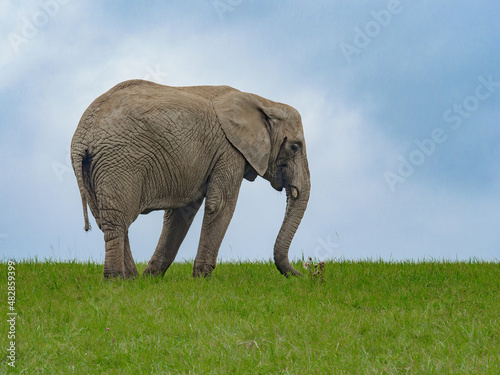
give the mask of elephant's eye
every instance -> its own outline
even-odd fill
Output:
[[[296,144],[292,144],[291,147],[292,152],[294,152],[294,153],[298,151],[299,147],[300,146]]]

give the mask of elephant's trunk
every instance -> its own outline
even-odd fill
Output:
[[[303,171],[300,175],[301,181],[297,185],[292,181],[286,189],[287,197],[287,204],[285,216],[274,246],[274,261],[279,271],[286,276],[291,275],[301,275],[301,273],[292,267],[289,261],[288,254],[291,242],[297,230],[306,209],[310,193],[310,179],[309,172],[306,161]]]

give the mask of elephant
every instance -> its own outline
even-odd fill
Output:
[[[306,209],[310,193],[310,176],[301,116],[293,107],[227,86],[205,86],[173,87],[142,80],[129,80],[115,86],[92,102],[82,115],[71,142],[71,160],[81,197],[86,231],[90,229],[87,205],[104,235],[105,246],[104,277],[134,278],[139,275],[129,245],[128,228],[140,214],[146,214],[154,210],[164,210],[163,228],[156,248],[144,271],[144,275],[158,275],[162,277],[173,261],[199,208],[205,199],[204,214],[199,244],[193,267],[193,277],[208,277],[215,267],[218,251],[233,214],[243,178],[252,182],[259,176],[269,181],[272,187],[279,191],[285,190],[287,200],[285,216],[274,246],[274,261],[278,270],[285,276],[301,274],[290,264],[288,254],[290,245]]]

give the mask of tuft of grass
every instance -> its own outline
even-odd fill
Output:
[[[17,361],[13,373],[34,374],[405,374],[496,374],[500,365],[500,264],[475,261],[465,262],[411,262],[353,261],[324,262],[320,275],[310,274],[299,261],[294,266],[305,271],[302,278],[283,278],[271,262],[241,263],[220,263],[209,279],[192,279],[192,262],[174,263],[163,278],[140,277],[135,280],[104,280],[102,264],[29,260],[16,263]],[[1,347],[7,349],[7,265],[0,263],[4,301],[0,310],[4,324]],[[0,373],[8,370],[5,353]],[[138,264],[141,273],[146,264]]]
[[[320,283],[321,282],[324,282],[324,271],[325,263],[324,261],[314,264],[311,256],[308,261],[303,263],[304,268],[309,272],[309,276],[314,279],[318,279]]]

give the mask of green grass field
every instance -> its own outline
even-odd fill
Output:
[[[16,366],[13,371],[7,364],[8,332],[7,263],[0,264],[4,281],[2,285],[2,361],[0,373],[51,374],[500,374],[500,264],[479,262],[426,262],[420,263],[348,262],[327,262],[321,276],[312,277],[300,262],[294,265],[306,276],[287,279],[281,276],[272,263],[219,263],[210,279],[191,279],[192,263],[174,263],[163,278],[141,278],[134,280],[102,280],[102,265],[90,263],[67,263],[24,261],[15,265],[16,297]],[[138,264],[140,273],[146,264]]]

